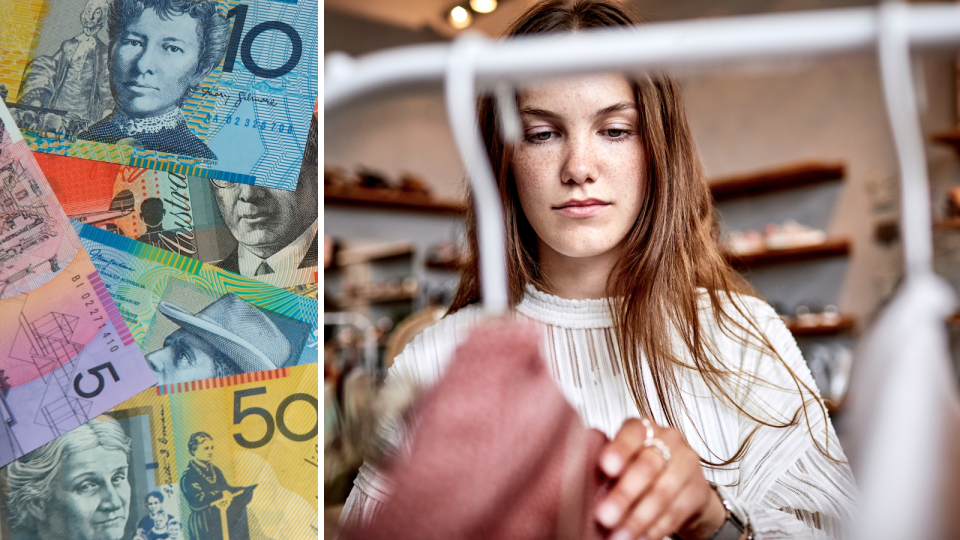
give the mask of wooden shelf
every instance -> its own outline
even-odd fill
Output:
[[[424,264],[427,268],[439,270],[451,270],[458,271],[461,267],[460,261],[445,261],[444,262],[428,261]]]
[[[465,205],[452,201],[439,201],[426,194],[389,189],[364,188],[352,186],[342,186],[324,185],[324,204],[347,206],[355,206],[371,208],[450,214],[459,214],[465,212]]]
[[[383,304],[410,301],[416,299],[416,293],[402,292],[397,293],[366,296],[360,296],[338,299],[339,303],[344,306],[352,306],[358,304]]]
[[[385,242],[362,245],[353,245],[343,248],[335,257],[336,266],[341,267],[364,262],[380,261],[413,255],[414,251],[414,247],[412,243],[405,241],[396,241],[394,242]]]
[[[960,229],[960,218],[953,217],[955,218],[949,218],[938,220],[934,222],[934,228],[943,230],[956,229]]]
[[[720,178],[708,182],[715,201],[719,201],[746,195],[754,195],[814,184],[843,180],[845,173],[844,163],[834,163],[810,161],[802,162],[779,168],[760,171],[751,174]]]
[[[832,335],[838,334],[850,331],[854,329],[856,324],[856,318],[849,315],[841,315],[833,324],[811,325],[799,324],[796,318],[787,323],[787,327],[795,337],[806,337]]]
[[[728,253],[727,258],[731,265],[740,270],[764,265],[789,263],[831,257],[848,255],[851,249],[849,240],[845,238],[834,238],[820,244],[783,249],[769,250],[746,254],[736,254]]]
[[[960,152],[960,128],[934,134],[931,137],[933,141],[953,146],[956,151]]]

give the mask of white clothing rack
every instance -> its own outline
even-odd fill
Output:
[[[960,46],[960,6],[884,4],[878,7],[650,24],[639,28],[591,30],[575,34],[528,36],[497,42],[467,34],[450,44],[404,47],[353,59],[338,53],[326,57],[323,107],[329,111],[357,98],[404,86],[445,82],[448,115],[477,206],[483,308],[493,316],[508,310],[503,218],[495,180],[476,122],[477,91],[495,95],[504,125],[504,139],[517,140],[520,122],[513,99],[516,88],[536,78],[601,71],[681,70],[685,73],[710,71],[740,63],[874,51],[879,55],[882,81],[900,169],[901,215],[907,278],[863,348],[874,357],[858,359],[865,383],[857,389],[850,419],[858,424],[864,470],[860,480],[865,492],[863,514],[855,534],[861,538],[928,538],[938,533],[929,520],[937,478],[937,451],[946,408],[956,405],[955,392],[942,384],[949,371],[943,320],[955,304],[950,290],[932,272],[931,222],[927,169],[912,77],[910,49]],[[898,411],[894,427],[879,411]],[[888,474],[887,467],[900,467],[901,474]],[[919,343],[894,342],[898,339],[920,339]],[[900,403],[905,399],[911,402],[906,409]],[[899,455],[904,461],[891,463]]]

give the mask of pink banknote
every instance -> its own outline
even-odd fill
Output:
[[[0,103],[0,299],[0,466],[72,429],[156,383],[155,378],[65,214],[8,112]]]

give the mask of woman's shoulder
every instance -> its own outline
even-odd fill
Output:
[[[729,319],[739,325],[757,326],[764,327],[782,320],[773,307],[761,298],[749,294],[733,292],[718,291],[716,294],[719,306]],[[708,324],[715,319],[716,306],[711,302],[710,296],[706,290],[701,288],[699,292],[700,294],[698,298],[701,315]]]
[[[456,348],[468,335],[470,330],[483,319],[483,311],[479,305],[470,305],[445,316],[413,338],[395,359],[390,373],[395,376],[401,376],[419,385],[433,383],[439,378]]]
[[[724,315],[718,324],[715,307],[711,302],[705,290],[701,290],[700,303],[702,321],[717,345],[726,350],[727,354],[742,358],[749,357],[770,346],[793,368],[805,363],[802,358],[793,335],[786,326],[783,320],[773,307],[761,298],[747,294],[718,292],[719,305]],[[767,344],[757,342],[760,335],[767,340]]]
[[[123,136],[117,125],[112,120],[113,114],[96,122],[80,133],[77,137],[84,140],[89,140],[106,143],[115,143]]]

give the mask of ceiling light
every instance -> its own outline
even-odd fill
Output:
[[[497,0],[470,0],[470,6],[475,12],[480,13],[489,13],[493,11],[497,8]]]
[[[463,6],[455,6],[450,12],[448,19],[452,26],[457,29],[462,29],[468,27],[472,22],[472,16]]]

